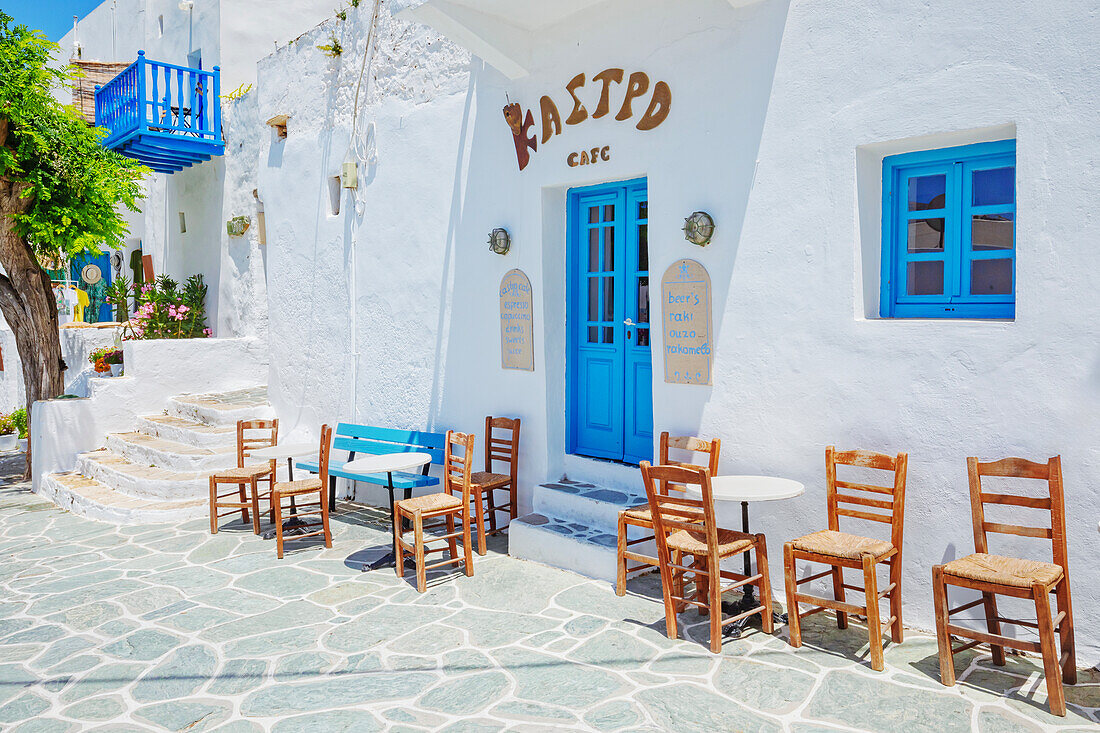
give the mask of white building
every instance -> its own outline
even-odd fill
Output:
[[[435,0],[382,4],[372,36],[373,3],[365,1],[261,60],[252,92],[224,106],[226,157],[154,184],[140,235],[172,273],[203,272],[217,286],[217,335],[261,334],[266,309],[270,399],[286,425],[313,432],[323,421],[480,432],[486,414],[523,417],[521,505],[544,511],[539,484],[564,478],[639,492],[638,459],[650,459],[660,431],[722,438],[724,472],[787,476],[807,485],[803,497],[752,507],[753,524],[772,544],[774,581],[781,588],[783,541],[825,527],[824,446],[909,453],[904,580],[907,623],[932,627],[930,566],[973,550],[965,457],[1063,457],[1074,602],[1080,620],[1100,615],[1100,581],[1090,561],[1100,549],[1095,509],[1100,491],[1097,250],[1089,237],[1100,167],[1100,72],[1093,63],[1100,24],[1090,2],[889,4],[800,0],[569,0]],[[513,269],[523,270],[533,290],[529,369],[502,369],[500,282]],[[266,216],[266,256],[252,229],[246,243],[226,238],[226,219],[255,214],[258,199]],[[687,242],[682,227],[693,212],[707,212],[716,228],[706,247]],[[1079,662],[1100,661],[1100,634],[1078,624]],[[485,243],[496,227],[509,231],[512,249],[501,257]],[[697,280],[705,269],[710,285],[661,287],[662,278]],[[711,307],[683,308],[677,297],[709,294]],[[345,162],[356,163],[357,188],[341,187]],[[518,142],[502,112],[518,103]],[[231,14],[223,1],[219,39],[225,48]],[[264,121],[285,115],[286,138]],[[186,212],[188,233],[178,233],[177,210]],[[598,546],[576,539],[578,557]],[[325,54],[335,37],[344,53]]]

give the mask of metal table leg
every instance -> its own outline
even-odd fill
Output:
[[[362,570],[365,572],[369,570],[374,570],[385,567],[396,567],[397,539],[395,534],[392,541],[392,550],[377,560],[371,563],[365,563]],[[387,487],[390,501],[391,527],[396,527],[397,520],[395,506],[395,498],[394,494],[395,488],[392,481],[392,472],[387,472]]]
[[[282,524],[284,536],[293,536],[311,531],[312,525],[308,524],[297,517],[295,496],[291,495],[290,517]],[[288,457],[288,477],[289,481],[293,482],[293,457]],[[277,534],[276,530],[273,528],[260,535],[265,539],[271,539],[275,538]]]
[[[759,605],[755,597],[755,586],[750,584],[745,586],[744,594],[739,601],[722,603],[723,611],[731,615],[736,615],[749,610]],[[750,616],[729,625],[724,630],[725,635],[735,638],[739,638],[750,618],[756,617]],[[750,535],[748,501],[741,501],[742,517],[742,532]],[[751,553],[744,553],[744,573],[746,577],[752,575]],[[787,623],[788,615],[773,612],[773,621],[779,623]]]

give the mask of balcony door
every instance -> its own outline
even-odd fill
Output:
[[[635,464],[642,460],[652,460],[652,371],[650,345],[648,246],[648,199],[645,179],[573,189],[568,196],[568,323],[570,348],[567,357],[569,380],[568,424],[571,453]]]

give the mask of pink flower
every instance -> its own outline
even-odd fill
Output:
[[[212,336],[213,332],[211,328],[206,328],[203,330],[203,334],[208,337]]]
[[[141,291],[142,293],[146,293],[150,292],[154,288],[153,284],[146,284],[142,286]]]

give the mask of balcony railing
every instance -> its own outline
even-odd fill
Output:
[[[139,51],[137,60],[108,83],[96,89],[96,125],[109,131],[103,145],[140,160],[156,170],[172,172],[223,153],[219,99],[220,75],[218,66],[209,72],[146,59],[143,51]]]

